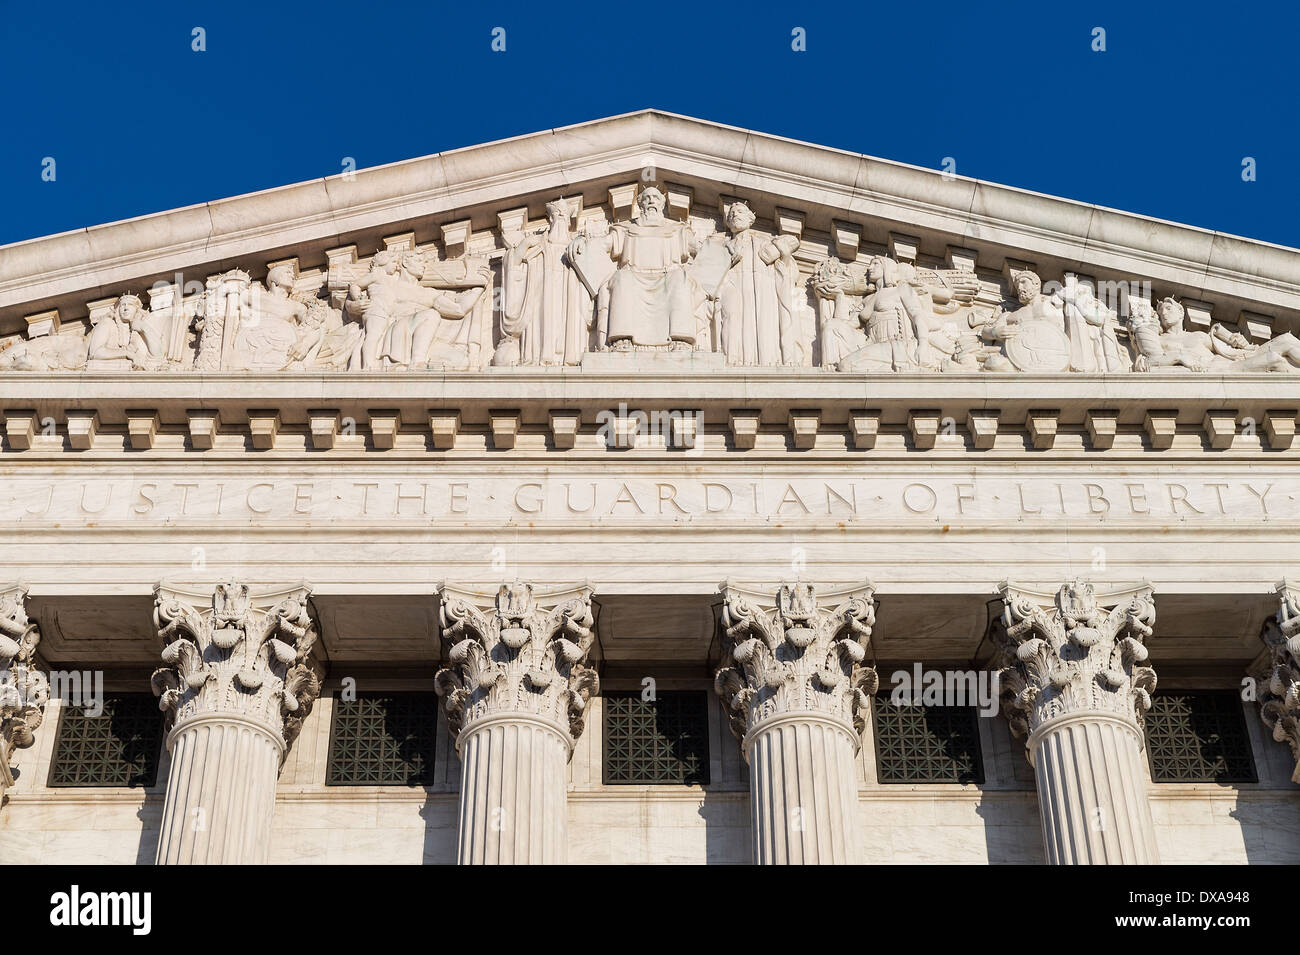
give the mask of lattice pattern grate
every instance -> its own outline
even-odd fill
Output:
[[[629,784],[675,784],[706,785],[709,781],[708,720],[708,694],[702,691],[659,691],[654,701],[642,701],[640,691],[606,692],[602,697],[604,716],[604,781],[606,785]]]
[[[1157,782],[1256,782],[1257,778],[1252,757],[1249,735],[1238,694],[1234,691],[1166,691],[1153,694],[1152,706],[1145,718],[1146,741],[1153,780]]]
[[[881,783],[983,783],[984,775],[976,712],[974,708],[892,704],[887,697],[873,697],[875,738],[878,778]]]
[[[147,787],[155,784],[165,719],[153,694],[124,694],[105,697],[101,715],[88,716],[85,707],[67,706],[62,711],[55,743],[49,782],[49,787]]]
[[[431,692],[359,694],[355,700],[347,701],[335,694],[326,785],[426,785],[432,782],[437,726],[437,695]]]

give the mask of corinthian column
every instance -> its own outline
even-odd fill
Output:
[[[740,588],[728,581],[722,584],[723,655],[714,685],[729,710],[731,726],[750,768],[751,806],[755,860],[761,864],[839,864],[860,862],[858,783],[856,760],[869,702],[879,683],[875,669],[863,665],[875,616],[871,584],[824,594],[820,600],[811,584],[783,584],[774,595]]]
[[[35,652],[40,639],[39,628],[28,617],[25,610],[26,588],[20,584],[0,589],[0,809],[3,805],[4,795],[14,782],[10,761],[14,750],[31,746],[35,738],[34,733],[41,723],[44,703],[48,700],[48,681],[36,666]]]
[[[558,864],[567,861],[567,763],[584,726],[586,703],[599,686],[595,671],[583,665],[594,638],[590,588],[584,587],[535,595],[531,585],[513,583],[490,595],[442,587],[440,617],[443,639],[448,648],[448,665],[437,673],[435,683],[462,761],[458,859],[461,864]]]
[[[1155,864],[1158,859],[1142,761],[1143,737],[1141,722],[1157,680],[1153,669],[1142,664],[1148,656],[1143,640],[1152,633],[1155,611],[1150,585],[1099,598],[1090,584],[1077,579],[1064,584],[1055,596],[1002,583],[1004,610],[996,635],[1005,663],[1000,675],[1003,710],[1017,736],[1027,735],[1026,752],[1035,772],[1047,861],[1052,864]]]
[[[311,653],[317,635],[308,604],[311,589],[304,584],[254,595],[246,584],[231,581],[217,585],[210,596],[161,584],[155,588],[155,623],[163,643],[163,667],[153,673],[152,687],[168,717],[171,760],[157,855],[158,864],[258,864],[267,862],[278,772],[285,755],[319,693],[320,681]]]
[[[1293,781],[1300,782],[1300,589],[1284,579],[1275,586],[1280,601],[1276,615],[1266,622],[1261,635],[1267,654],[1262,671],[1257,674],[1260,715],[1276,741],[1288,744],[1297,763],[1292,776]]]

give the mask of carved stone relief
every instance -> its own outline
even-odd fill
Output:
[[[42,720],[43,708],[49,697],[49,686],[45,675],[38,669],[35,656],[40,634],[37,624],[29,619],[25,610],[26,589],[20,585],[0,589],[0,797],[13,781],[9,762],[14,750],[31,746]]]
[[[1091,584],[1077,579],[1063,583],[1049,609],[1038,596],[1008,583],[1002,584],[1003,614],[993,631],[1002,659],[1000,681],[1003,710],[1016,736],[1030,734],[1049,721],[1068,714],[1095,713],[1120,717],[1140,726],[1156,684],[1155,670],[1144,664],[1149,655],[1143,641],[1151,635],[1156,612],[1149,585],[1114,599],[1111,609],[1103,608]]]
[[[360,324],[362,334],[350,357],[349,367],[362,370],[427,369],[471,370],[482,366],[482,340],[478,331],[485,317],[478,305],[493,279],[486,259],[468,258],[446,262],[430,261],[424,252],[385,250],[375,254],[364,273],[331,270],[330,289],[347,286],[343,312]]]
[[[971,307],[981,286],[973,271],[920,269],[877,254],[859,268],[828,258],[813,274],[812,285],[817,295],[831,304],[823,312],[822,362],[841,371],[879,372],[912,372],[972,369]]]
[[[779,586],[774,599],[741,589],[726,581],[720,588],[722,599],[720,622],[723,634],[723,655],[715,679],[715,689],[729,711],[732,733],[743,741],[754,727],[775,716],[798,713],[815,713],[841,721],[860,738],[868,714],[869,698],[878,688],[878,675],[866,659],[875,618],[874,592],[870,584],[845,592],[836,592],[819,599],[815,586],[801,582]]]
[[[1209,332],[1188,331],[1185,327],[1186,311],[1183,305],[1171,297],[1166,297],[1153,308],[1146,302],[1137,302],[1129,323],[1137,355],[1134,366],[1137,371],[1155,370],[1227,373],[1234,372],[1288,372],[1300,369],[1300,340],[1288,332],[1258,346],[1252,345],[1248,339],[1218,323],[1212,325]]]
[[[591,350],[595,302],[608,278],[610,268],[607,256],[603,273],[592,261],[585,248],[590,236],[572,236],[570,224],[577,211],[564,199],[547,203],[547,227],[509,237],[508,253],[504,256],[504,309],[502,317],[502,339],[493,358],[493,365],[579,365],[583,354]],[[571,253],[571,246],[584,252],[581,257]]]
[[[801,240],[798,214],[778,211],[775,228],[760,223],[749,198],[723,197],[717,215],[692,209],[680,189],[647,184],[619,188],[624,199],[583,209],[581,195],[547,201],[544,221],[528,222],[526,208],[500,214],[498,234],[471,236],[466,220],[452,240],[417,247],[413,234],[390,238],[369,259],[357,260],[355,247],[329,251],[327,267],[299,272],[296,258],[269,263],[263,280],[253,278],[256,262],[209,277],[188,295],[172,285],[150,291],[147,304],[133,292],[89,303],[85,322],[30,321],[29,333],[0,341],[0,371],[478,371],[490,366],[578,367],[590,352],[716,353],[728,366],[811,367],[870,374],[963,372],[1120,374],[1132,371],[1289,372],[1300,370],[1300,340],[1287,332],[1261,344],[1216,322],[1203,332],[1184,328],[1185,308],[1175,300],[1131,296],[1117,303],[1071,272],[1050,283],[1023,262],[996,278],[975,270],[974,254],[941,265],[918,256],[915,241],[878,253],[830,244],[845,260]]]
[[[310,588],[303,584],[278,593],[253,594],[247,584],[232,580],[217,584],[206,607],[197,602],[197,595],[162,584],[156,588],[154,622],[163,644],[163,666],[154,672],[150,683],[171,726],[191,717],[210,714],[244,718],[260,723],[290,746],[320,691],[320,666],[312,656],[318,632],[309,607]]]

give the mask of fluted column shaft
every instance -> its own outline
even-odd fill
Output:
[[[858,787],[855,754],[857,743],[851,727],[815,713],[784,715],[757,725],[747,739],[755,861],[760,864],[850,864],[859,862],[861,847],[858,816]]]
[[[308,606],[309,589],[304,585],[254,596],[246,585],[232,581],[217,585],[206,608],[200,602],[205,595],[160,584],[156,591],[155,620],[164,643],[163,666],[153,674],[152,684],[171,725],[167,740],[171,758],[156,858],[157,864],[260,864],[268,862],[277,779],[282,761],[319,691],[319,677],[310,656],[317,633]]]
[[[459,864],[563,864],[567,858],[567,793],[566,770],[570,747],[566,731],[545,721],[504,717],[486,719],[466,729],[461,735],[462,783],[460,798],[458,860]]]
[[[440,618],[449,664],[438,672],[435,682],[462,761],[457,861],[461,864],[561,864],[567,860],[567,766],[575,740],[583,731],[587,701],[599,688],[595,671],[583,665],[594,638],[590,590],[582,586],[536,596],[530,584],[516,583],[502,586],[495,595],[442,588]]]
[[[1142,762],[1140,731],[1131,721],[1086,714],[1062,717],[1044,726],[1028,741],[1036,778],[1046,859],[1049,864],[1156,864],[1158,857]]]
[[[157,854],[158,864],[263,864],[268,862],[276,783],[284,745],[276,731],[249,721],[217,715],[199,715],[177,726],[169,735],[171,759]]]
[[[813,586],[800,582],[786,583],[774,591],[744,588],[725,580],[720,587],[723,654],[714,684],[730,714],[730,724],[749,766],[754,859],[758,864],[838,864],[862,862],[856,757],[871,695],[878,685],[875,670],[864,664],[874,619],[873,591],[869,583],[819,596]]]
[[[1063,585],[1054,597],[1003,584],[1004,611],[998,638],[1005,666],[1000,673],[1004,711],[1016,735],[1027,735],[1026,752],[1035,772],[1046,860],[1050,864],[1154,864],[1159,862],[1142,754],[1144,742],[1139,720],[1149,706],[1156,672],[1143,664],[1148,655],[1142,641],[1151,634],[1155,616],[1152,592],[1146,584],[1106,601],[1113,609],[1103,610],[1091,585],[1075,579]]]

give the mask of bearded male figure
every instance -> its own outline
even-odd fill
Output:
[[[753,366],[787,365],[802,364],[805,353],[799,334],[795,312],[795,282],[799,271],[792,255],[798,245],[798,238],[788,235],[770,237],[754,230],[755,215],[744,201],[736,201],[727,209],[726,222],[731,235],[726,245],[733,258],[718,290],[721,346],[729,364]]]
[[[694,349],[697,336],[697,323],[693,310],[691,283],[684,267],[698,249],[697,240],[686,224],[664,217],[665,196],[657,187],[647,185],[637,196],[638,215],[629,223],[613,225],[608,235],[591,241],[603,243],[603,249],[619,264],[609,282],[608,345],[613,350],[655,349]]]

